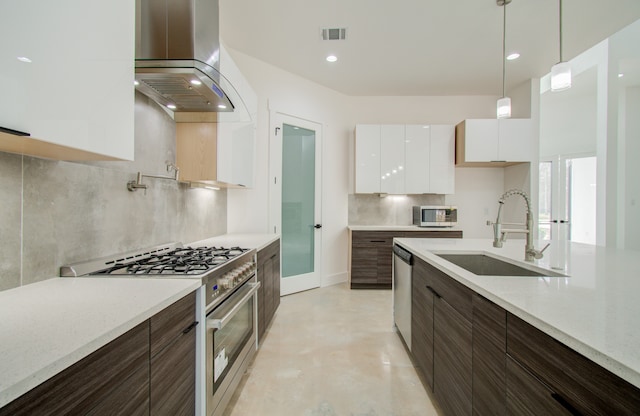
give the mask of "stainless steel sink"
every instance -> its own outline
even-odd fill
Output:
[[[565,275],[544,269],[526,268],[491,257],[484,254],[435,254],[440,257],[476,275],[503,276],[534,276],[568,277]]]

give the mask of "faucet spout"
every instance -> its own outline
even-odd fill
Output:
[[[503,242],[506,241],[507,233],[526,233],[525,256],[525,261],[533,261],[542,257],[542,253],[544,249],[540,251],[536,250],[533,243],[533,215],[531,207],[531,203],[529,197],[524,191],[517,189],[510,189],[503,194],[498,201],[499,205],[498,212],[495,223],[487,222],[487,225],[493,225],[494,237],[493,246],[499,248],[503,247]],[[526,206],[526,214],[525,229],[503,229],[500,220],[502,207],[504,204],[506,199],[514,195],[520,195],[525,200]],[[519,224],[511,224],[514,225],[521,225]]]

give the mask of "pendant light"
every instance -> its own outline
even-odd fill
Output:
[[[498,119],[511,117],[511,99],[505,96],[506,62],[506,5],[512,1],[510,0],[497,0],[498,6],[503,6],[503,26],[502,59],[502,97],[497,100],[497,117]]]
[[[560,61],[551,68],[551,91],[561,91],[571,87],[571,67],[569,63],[563,61],[562,29],[562,0],[559,0],[559,55]]]

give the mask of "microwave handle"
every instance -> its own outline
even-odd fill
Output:
[[[221,318],[217,319],[213,318],[207,318],[206,323],[207,329],[223,329],[226,325],[234,316],[246,302],[250,298],[254,295],[261,286],[261,282],[257,282],[255,283],[249,283],[248,286],[250,287],[247,293],[238,301],[235,304],[228,313]]]

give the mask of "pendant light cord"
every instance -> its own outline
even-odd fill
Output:
[[[503,35],[502,66],[502,97],[505,97],[505,85],[506,71],[505,67],[506,63],[506,25],[506,9],[507,1],[505,1],[503,5]]]
[[[559,50],[560,62],[563,62],[563,42],[562,21],[562,0],[559,0]]]

